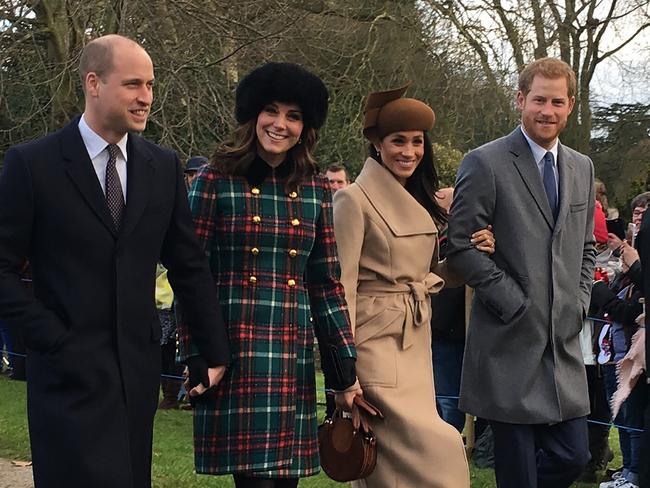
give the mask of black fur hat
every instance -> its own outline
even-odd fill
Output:
[[[258,116],[266,104],[273,102],[294,103],[301,108],[305,127],[319,129],[323,124],[326,118],[328,106],[328,91],[321,79],[297,64],[282,62],[268,62],[252,71],[244,77],[238,85],[236,90],[235,111],[235,118],[241,125]]]

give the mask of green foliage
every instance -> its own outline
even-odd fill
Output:
[[[610,205],[617,206],[623,217],[629,216],[629,203],[636,194],[646,190],[650,173],[650,116],[650,105],[638,104],[616,104],[596,108],[594,115],[594,132],[599,135],[591,139],[591,155],[595,166],[596,174],[607,186]]]
[[[438,165],[437,170],[440,183],[440,188],[449,187],[453,187],[455,183],[456,175],[458,168],[463,157],[463,153],[459,150],[450,146],[449,141],[445,144],[433,143],[433,149]]]

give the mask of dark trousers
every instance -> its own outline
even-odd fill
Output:
[[[494,433],[495,469],[498,488],[567,488],[578,478],[589,460],[588,435],[586,417],[582,417],[555,424],[512,424],[490,421]]]
[[[464,342],[439,339],[432,339],[432,352],[437,411],[441,418],[462,433],[465,423],[465,413],[458,409],[458,399],[460,390],[461,374],[464,351]]]
[[[183,370],[183,366],[176,364],[176,344],[174,340],[161,346],[161,371],[163,375],[177,376],[181,376]],[[164,398],[173,401],[178,400],[178,397],[182,381],[178,379],[176,379],[161,377],[161,385]]]
[[[600,423],[588,423],[589,447],[591,457],[591,461],[595,466],[602,461],[608,447],[611,415],[607,397],[606,396],[602,368],[600,365],[586,365],[586,369],[591,412],[588,418]]]

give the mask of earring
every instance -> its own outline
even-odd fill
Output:
[[[299,138],[298,144],[302,144],[302,140],[303,139]]]

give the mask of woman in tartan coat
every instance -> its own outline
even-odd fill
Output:
[[[236,118],[240,124],[229,141],[218,147],[209,164],[200,169],[188,195],[198,235],[208,254],[228,329],[233,362],[215,391],[201,396],[194,409],[195,463],[197,473],[216,474],[234,473],[236,487],[297,487],[298,479],[319,472],[313,344],[314,331],[330,355],[327,362],[336,366],[325,372],[329,384],[336,386],[338,403],[351,405],[353,397],[360,393],[355,373],[355,353],[339,270],[333,228],[330,190],[326,179],[318,174],[310,153],[316,142],[316,131],[325,120],[328,94],[321,80],[297,65],[286,63],[268,63],[248,74],[236,88]],[[182,356],[192,356],[194,347],[181,330]]]

